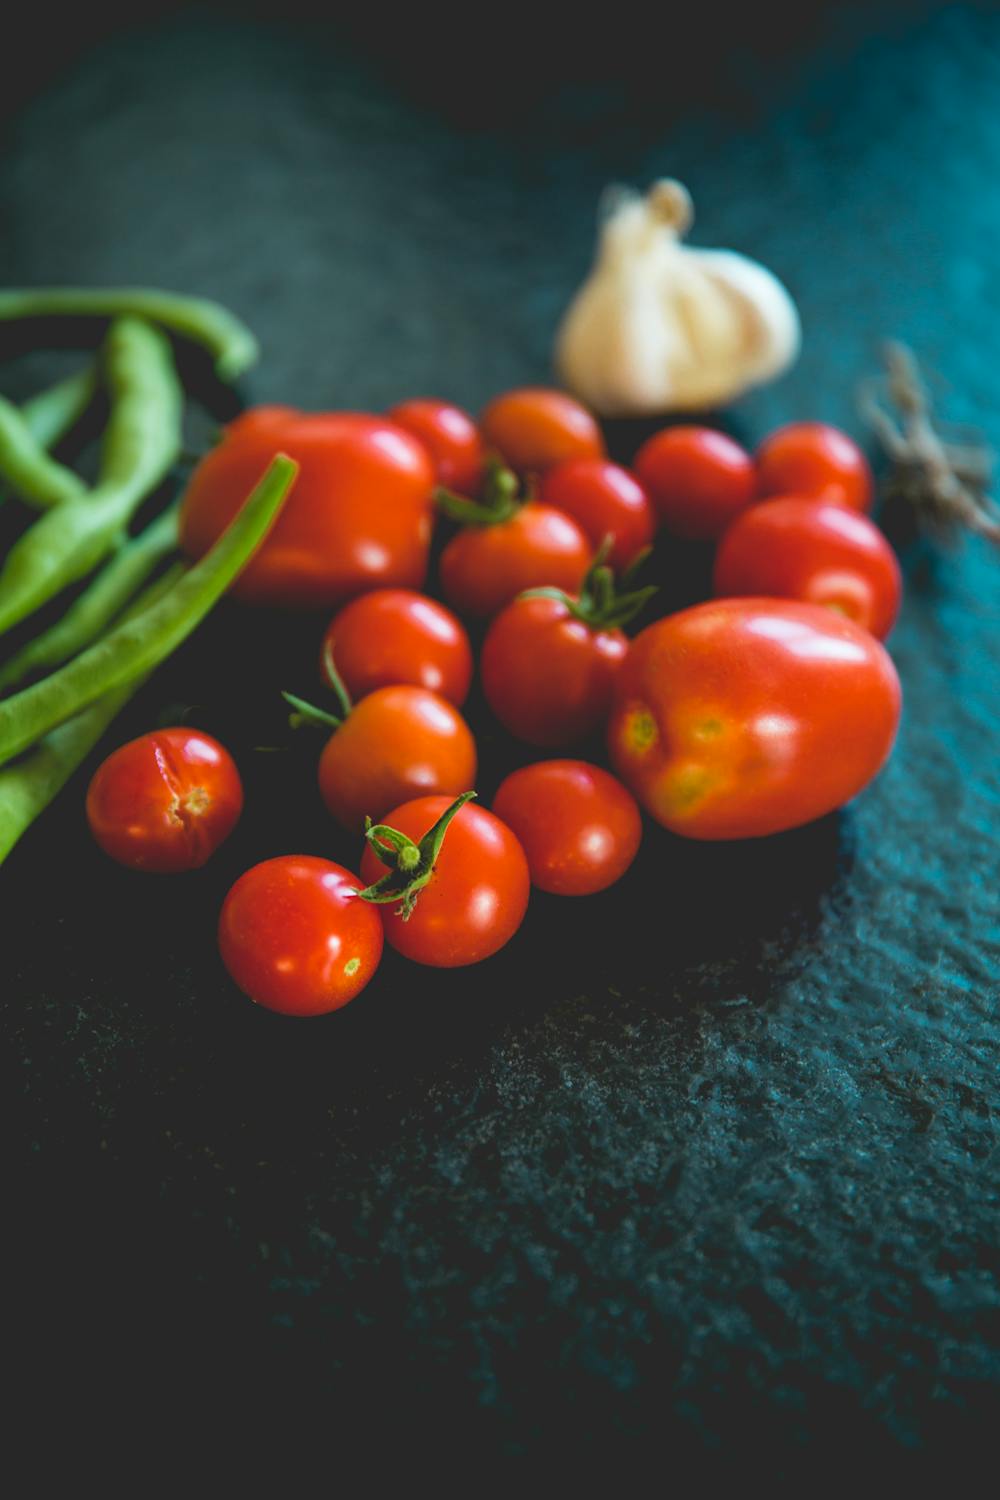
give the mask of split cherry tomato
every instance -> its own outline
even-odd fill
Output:
[[[256,1003],[286,1015],[311,1016],[331,1012],[348,1003],[367,985],[377,968],[383,951],[383,925],[375,909],[356,897],[363,881],[341,866],[311,855],[272,858],[247,870],[231,888],[222,907],[217,938],[221,957],[234,982]]]
[[[389,418],[424,444],[435,466],[438,483],[463,495],[474,496],[482,480],[485,454],[483,442],[478,429],[470,416],[459,408],[439,400],[429,399],[413,399],[399,404],[388,411]]]
[[[757,491],[761,497],[778,496],[816,497],[838,502],[854,510],[865,512],[871,508],[874,491],[872,474],[865,456],[853,440],[837,428],[818,422],[801,422],[787,425],[774,432],[761,444],[756,453]]]
[[[333,620],[324,636],[324,655],[328,648],[351,698],[358,700],[379,687],[410,683],[430,690],[460,706],[468,694],[473,667],[472,654],[467,634],[458,619],[440,603],[424,595],[405,590],[377,590],[349,603]]]
[[[598,424],[592,414],[574,398],[554,388],[516,388],[493,399],[480,414],[480,428],[487,447],[495,451],[513,470],[523,475],[543,473],[555,464],[569,458],[604,458],[606,449]]]
[[[608,560],[615,569],[625,568],[637,554],[652,543],[654,535],[654,513],[642,484],[627,470],[604,459],[578,458],[563,461],[548,470],[541,481],[539,497],[542,502],[568,514],[578,523],[596,548],[608,534],[613,537],[613,545]]]
[[[398,901],[381,906],[387,942],[406,957],[423,964],[446,968],[474,964],[493,955],[510,940],[521,924],[527,908],[530,880],[526,857],[514,833],[493,814],[469,802],[458,810],[448,827],[429,878],[406,921],[397,914]],[[421,797],[395,808],[383,821],[417,844],[450,807],[449,797]],[[368,843],[362,858],[362,878],[371,886],[387,874],[387,868]]]
[[[649,439],[638,451],[633,467],[658,512],[661,521],[672,533],[690,540],[710,540],[719,537],[734,518],[756,498],[756,478],[752,457],[728,435],[706,427],[678,426],[665,429]]]
[[[603,890],[619,880],[633,862],[641,842],[642,824],[636,800],[617,779],[598,767],[576,760],[542,761],[512,772],[502,783],[492,804],[495,814],[514,831],[525,851],[533,885],[556,895],[588,895]]]
[[[894,552],[878,528],[866,517],[839,504],[807,499],[780,498],[759,503],[739,517],[721,541],[715,561],[714,588],[717,595],[760,595],[796,599],[833,608],[883,639],[893,627],[901,601],[901,574]]]
[[[589,565],[592,549],[588,538],[572,518],[548,506],[527,502],[507,520],[480,526],[471,525],[462,529],[446,546],[440,558],[441,587],[447,599],[459,613],[479,618],[491,616],[526,589],[549,585],[573,592],[578,590]]]
[[[654,623],[634,640],[618,679],[608,734],[613,767],[654,817],[677,833],[701,839],[731,839],[767,835],[814,820],[849,801],[877,774],[891,751],[900,715],[900,687],[893,664],[882,646],[864,629],[820,606],[753,597],[707,602]]]
[[[93,776],[86,798],[87,817],[94,839],[105,852],[120,863],[134,869],[171,874],[200,867],[230,834],[239,819],[243,803],[242,785],[236,765],[224,747],[211,737],[189,728],[170,728],[144,735],[120,747],[104,761]]]
[[[220,442],[196,467],[182,504],[180,527],[182,548],[193,557],[201,557],[220,535],[279,448],[295,458],[301,468],[275,526],[235,585],[232,593],[247,601],[298,607],[330,607],[377,586],[393,585],[419,588],[425,579],[432,526],[433,465],[425,448],[412,435],[384,418],[353,413],[281,416],[281,408],[267,408],[264,415],[247,414],[227,429]]]

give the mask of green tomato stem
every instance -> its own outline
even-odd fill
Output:
[[[389,867],[387,873],[367,888],[354,892],[359,898],[373,904],[401,903],[396,912],[404,921],[409,920],[420,894],[431,878],[449,826],[462,807],[478,794],[472,790],[459,795],[417,843],[399,830],[383,824],[374,825],[366,818],[366,839],[381,862]]]

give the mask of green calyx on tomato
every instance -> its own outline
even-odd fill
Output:
[[[608,534],[601,543],[585,576],[578,595],[574,596],[556,587],[544,586],[524,591],[519,597],[524,599],[537,598],[553,599],[563,604],[572,616],[593,630],[620,629],[633,620],[659,591],[655,584],[633,589],[631,585],[648,558],[652,549],[648,547],[639,552],[617,580],[614,571],[607,561],[615,540]]]
[[[355,892],[360,899],[373,904],[401,903],[396,912],[404,921],[410,918],[420,893],[429,882],[451,821],[466,803],[478,795],[473,789],[458,796],[417,843],[399,830],[383,824],[374,824],[366,817],[365,838],[378,859],[387,867],[387,873],[365,889]]]
[[[354,707],[346,686],[335,664],[332,647],[329,641],[324,641],[322,655],[322,663],[325,676],[338,701],[339,714],[332,714],[287,691],[282,691],[282,697],[294,709],[289,719],[291,727],[295,729],[305,726],[339,729]]]
[[[483,482],[478,500],[471,500],[439,485],[434,494],[435,504],[448,517],[460,524],[480,527],[502,524],[510,520],[532,496],[529,489],[523,493],[517,476],[498,456],[492,455],[486,460]]]

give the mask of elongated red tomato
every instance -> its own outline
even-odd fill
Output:
[[[378,966],[383,948],[383,926],[376,910],[355,896],[362,880],[343,867],[315,856],[297,855],[274,858],[250,868],[231,887],[221,911],[218,933],[220,955],[235,983],[256,1003],[286,1015],[309,1016],[327,1013],[345,1005],[367,985]]]
[[[338,671],[352,699],[359,699],[377,688],[399,684],[410,684],[426,688],[460,706],[468,694],[473,667],[472,653],[466,631],[454,614],[441,604],[423,594],[405,590],[375,590],[349,603],[332,621],[324,637],[324,651],[329,647]]]
[[[825,605],[855,621],[880,639],[889,634],[898,613],[901,594],[901,576],[896,557],[881,531],[865,516],[836,503],[794,498],[778,498],[753,506],[736,520],[721,542],[715,560],[714,589],[717,595],[766,595]]]
[[[462,495],[475,497],[483,476],[485,452],[483,442],[477,427],[470,416],[460,408],[436,399],[412,399],[396,405],[388,413],[389,418],[421,441],[427,449],[434,463],[438,483]]]
[[[756,495],[756,477],[752,458],[738,443],[720,431],[700,426],[677,426],[662,430],[646,441],[637,453],[633,468],[646,489],[663,525],[672,533],[690,540],[716,539],[742,510],[751,504]]]
[[[633,642],[617,682],[608,740],[613,767],[652,815],[674,832],[701,839],[731,839],[767,835],[814,820],[849,801],[875,776],[891,752],[900,714],[900,684],[887,652],[865,629],[821,606],[770,599],[723,599],[699,605],[650,625]]]
[[[576,522],[562,512],[530,501],[519,508],[510,519],[486,525],[468,525],[456,534],[446,546],[440,558],[441,586],[447,600],[459,613],[471,617],[488,618],[526,589],[550,585],[575,593],[579,589],[591,559],[591,543]]]
[[[524,387],[505,392],[489,402],[480,415],[480,428],[488,448],[500,455],[511,468],[522,475],[541,474],[558,462],[570,458],[602,458],[606,455],[604,441],[595,418],[582,404],[562,391],[540,387]]]
[[[818,422],[798,422],[780,428],[765,439],[755,454],[758,496],[806,496],[826,499],[863,512],[871,508],[874,486],[870,468],[862,451],[849,436],[837,428]]]
[[[181,726],[148,733],[118,748],[102,763],[91,780],[86,801],[87,818],[95,840],[104,851],[120,863],[134,869],[160,873],[175,873],[201,867],[233,830],[243,807],[242,785],[236,765],[224,747],[211,736]]]
[[[539,497],[542,502],[568,514],[579,524],[595,548],[609,535],[614,543],[607,559],[615,570],[625,569],[637,554],[652,543],[654,534],[654,513],[649,498],[639,480],[625,468],[602,459],[576,458],[563,461],[547,470],[540,484]]]
[[[589,895],[609,887],[624,875],[638,853],[642,832],[641,816],[634,798],[622,784],[603,769],[578,760],[541,761],[514,771],[501,783],[493,802],[494,813],[515,832],[525,851],[533,885],[556,895]]]

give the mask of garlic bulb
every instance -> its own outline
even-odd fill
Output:
[[[638,416],[719,406],[756,384],[775,378],[796,358],[800,343],[800,324],[795,306],[781,282],[761,265],[735,252],[693,249],[681,242],[694,217],[690,195],[680,183],[667,179],[656,182],[645,196],[617,189],[601,228],[596,264],[565,315],[557,336],[555,356],[559,376],[571,391],[603,416]]]

